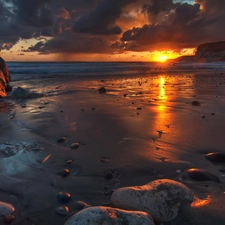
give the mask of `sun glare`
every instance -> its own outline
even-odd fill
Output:
[[[165,55],[159,55],[158,61],[159,60],[161,62],[165,62],[167,60],[167,56]]]

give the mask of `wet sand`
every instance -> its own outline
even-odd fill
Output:
[[[23,82],[19,81],[11,82],[14,88],[19,86],[33,90],[46,93],[46,97],[22,101],[14,103],[7,100],[0,102],[0,126],[1,130],[0,141],[0,176],[1,180],[0,189],[0,199],[15,206],[15,220],[12,224],[23,225],[40,224],[44,225],[51,224],[60,225],[64,224],[65,217],[55,214],[55,208],[61,205],[56,198],[58,191],[66,191],[70,193],[72,198],[68,205],[72,213],[75,209],[74,202],[80,200],[94,206],[99,205],[110,205],[110,195],[113,190],[119,187],[138,185],[142,185],[159,178],[167,178],[181,181],[193,190],[196,196],[206,200],[205,204],[188,206],[182,209],[178,217],[172,221],[164,224],[172,225],[209,224],[221,225],[225,223],[224,206],[224,194],[225,174],[218,170],[224,165],[214,165],[205,158],[205,154],[212,152],[225,152],[224,146],[225,114],[225,75],[213,72],[198,74],[188,72],[175,74],[161,73],[136,77],[121,76],[109,77],[75,78],[69,77],[65,78],[32,80]],[[216,183],[212,181],[193,181],[185,175],[186,170],[193,167],[204,169],[219,177],[221,183]],[[61,177],[60,172],[66,168],[70,169],[70,174],[66,177]],[[103,174],[107,171],[112,171],[113,179],[105,179]],[[76,149],[69,148],[73,142],[77,142],[81,145]],[[103,94],[98,93],[99,87],[105,87],[107,92]],[[192,106],[191,101],[199,101],[201,106]],[[56,142],[59,137],[65,137],[65,142],[61,143]],[[69,159],[74,161],[70,164],[66,164]]]

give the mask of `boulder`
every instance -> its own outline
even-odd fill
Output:
[[[178,214],[179,208],[183,203],[188,202],[192,202],[194,199],[194,195],[190,189],[183,184],[179,182],[167,179],[161,179],[154,181],[142,186],[138,186],[126,187],[120,188],[114,191],[111,197],[111,199],[113,206],[123,209],[130,210],[135,210],[144,211],[151,215],[155,221],[160,222],[167,222],[175,218]]]
[[[0,70],[2,71],[5,78],[6,83],[9,83],[11,81],[11,77],[9,72],[8,69],[7,65],[3,58],[1,56],[0,59]]]
[[[0,69],[0,98],[7,96],[6,95],[6,81],[3,73]]]
[[[115,208],[99,206],[95,206],[97,207],[89,207],[82,210],[72,216],[66,221],[64,225],[81,225],[79,224],[86,225],[137,225],[155,225],[151,216],[144,212],[136,211],[131,211],[123,210]]]
[[[11,99],[17,100],[20,99],[35,98],[43,97],[46,95],[42,93],[31,92],[28,90],[21,87],[16,87],[18,88],[14,89],[11,95]]]

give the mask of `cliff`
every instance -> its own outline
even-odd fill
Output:
[[[172,61],[181,62],[220,62],[224,61],[225,63],[225,41],[220,41],[222,42],[215,42],[202,44],[197,47],[195,55],[191,56],[183,56],[179,57]]]

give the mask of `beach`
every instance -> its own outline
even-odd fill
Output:
[[[55,209],[62,204],[57,200],[57,194],[61,191],[65,191],[71,194],[71,201],[66,204],[72,212],[76,210],[75,201],[83,201],[92,206],[111,206],[110,196],[114,190],[121,187],[143,185],[157,179],[166,178],[181,182],[189,187],[197,197],[203,200],[204,204],[186,206],[181,209],[178,216],[174,220],[162,224],[175,225],[205,225],[214,224],[221,225],[225,224],[224,206],[225,192],[225,173],[221,172],[222,164],[213,164],[204,156],[211,152],[225,152],[224,136],[225,124],[225,71],[205,70],[163,70],[131,74],[126,72],[101,76],[96,73],[91,76],[56,76],[52,74],[36,76],[32,79],[21,79],[12,76],[12,88],[21,87],[37,92],[45,93],[45,97],[13,101],[7,98],[0,101],[0,125],[1,129],[0,144],[0,175],[1,179],[0,190],[0,200],[9,203],[15,207],[15,219],[11,224],[20,225],[45,225],[50,224],[63,225],[66,217],[56,214]],[[191,168],[197,168],[206,170],[219,178],[221,183],[194,180],[187,176],[186,171]],[[70,173],[65,176],[61,173],[64,169],[68,169]],[[106,88],[106,93],[98,93],[101,87]],[[110,171],[112,175],[109,180],[105,174]],[[71,148],[72,143],[78,143],[79,147]],[[192,104],[193,100],[200,102],[198,106]],[[62,142],[58,140],[64,138]]]

